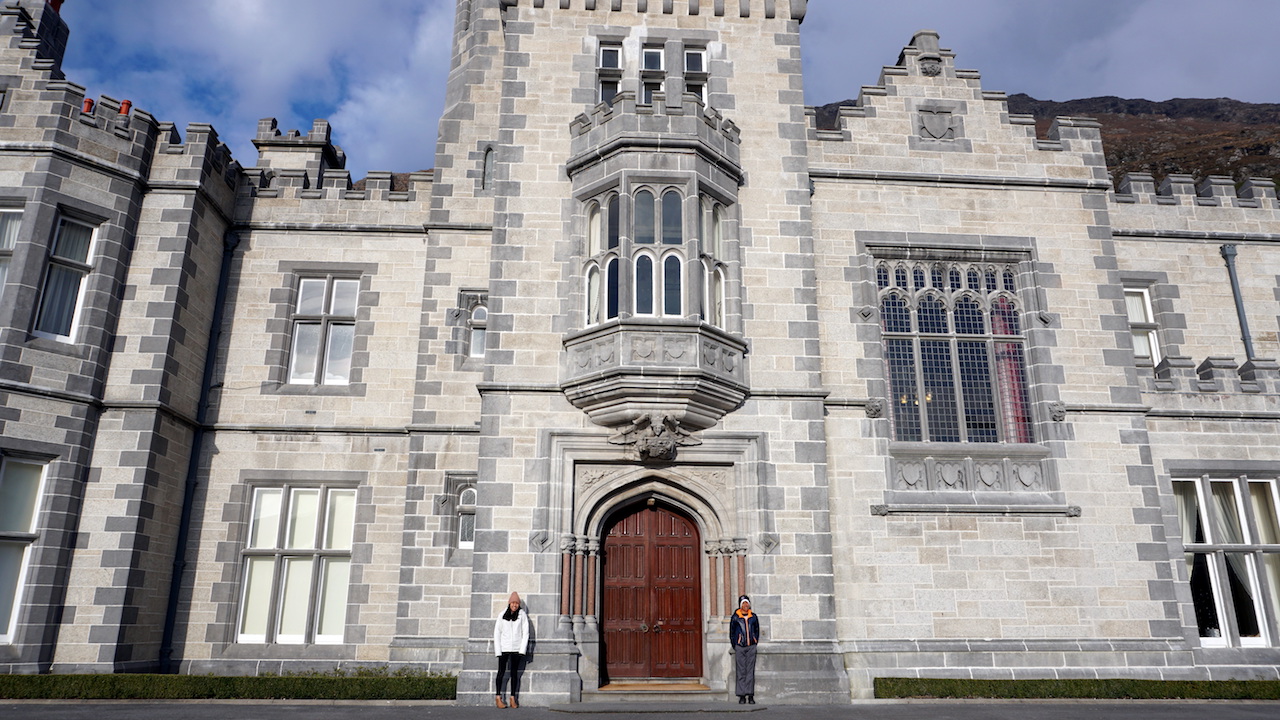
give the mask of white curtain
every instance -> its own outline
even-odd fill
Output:
[[[1184,548],[1188,545],[1196,542],[1195,535],[1199,514],[1195,483],[1184,481],[1174,483],[1174,492]],[[1189,579],[1195,555],[1190,552],[1185,552],[1184,556],[1187,567],[1188,578]]]

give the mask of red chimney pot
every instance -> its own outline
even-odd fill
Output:
[[[133,103],[129,100],[123,100],[120,106],[119,110],[119,114],[124,115],[128,115],[130,111]]]
[[[82,112],[87,114],[93,112],[95,101],[90,98],[84,98]]]

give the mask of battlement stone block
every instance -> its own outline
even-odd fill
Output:
[[[1237,365],[1233,357],[1225,356],[1212,356],[1205,359],[1196,369],[1198,377],[1196,388],[1203,392],[1220,392],[1235,388],[1228,388],[1224,382],[1229,378],[1233,380],[1238,378]]]
[[[1245,392],[1280,392],[1280,363],[1273,359],[1254,358],[1246,361],[1238,367],[1238,372],[1241,382],[1241,389]]]
[[[1166,356],[1155,366],[1155,390],[1168,392],[1177,391],[1184,388],[1190,390],[1194,388],[1197,377],[1193,360],[1189,357],[1181,356]]]

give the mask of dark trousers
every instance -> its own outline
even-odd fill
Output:
[[[501,654],[498,659],[498,668],[495,685],[495,695],[504,695],[504,683],[508,670],[510,671],[511,685],[511,697],[518,697],[520,690],[520,673],[523,662],[523,655],[515,652],[507,652]]]
[[[748,646],[738,646],[734,648],[736,679],[736,696],[755,695],[755,671],[757,648],[756,644]]]

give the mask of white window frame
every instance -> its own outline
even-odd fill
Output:
[[[647,45],[642,48],[640,68],[642,72],[651,73],[661,72],[665,71],[665,47],[662,45]],[[657,58],[657,67],[649,67],[649,62],[651,58]]]
[[[84,300],[87,290],[88,280],[92,273],[96,259],[99,231],[98,226],[61,215],[58,219],[57,229],[53,243],[50,248],[33,328],[33,335],[67,343],[75,342],[84,308]],[[68,331],[64,334],[39,329],[49,300],[50,277],[55,266],[81,273]],[[63,230],[66,225],[76,225],[90,230],[90,237],[84,262],[58,255]]]
[[[350,384],[354,358],[355,328],[359,312],[360,278],[348,275],[334,274],[299,275],[293,305],[287,372],[287,383],[293,385],[330,386],[345,386]],[[347,361],[345,376],[335,374],[330,378],[330,363],[334,340],[333,329],[337,327],[350,327],[352,349]],[[310,367],[311,375],[307,376],[300,364],[300,327],[318,326],[319,335],[314,364]],[[317,313],[303,313],[301,307],[304,284],[324,281],[324,287],[321,311]],[[340,283],[354,283],[354,298],[350,314],[338,314],[333,310],[335,287]]]
[[[1280,479],[1268,477],[1204,475],[1197,478],[1175,478],[1175,496],[1180,496],[1177,485],[1183,483],[1193,485],[1202,542],[1195,542],[1194,528],[1180,527],[1184,548],[1183,563],[1191,555],[1193,562],[1186,567],[1187,582],[1191,583],[1195,556],[1204,556],[1219,636],[1199,636],[1203,647],[1280,647],[1280,576],[1280,567],[1272,567],[1275,577],[1268,579],[1268,558],[1272,566],[1280,566],[1280,537],[1273,543],[1264,542],[1260,508],[1255,508],[1251,488],[1256,485],[1265,485],[1264,496],[1270,500],[1272,513],[1280,512]],[[1250,595],[1258,628],[1257,637],[1242,635],[1228,573],[1233,574]],[[1243,542],[1232,542],[1233,538],[1220,536],[1224,523],[1219,522],[1219,508],[1212,489],[1231,487],[1232,501]],[[1228,554],[1241,558],[1241,568],[1229,567]],[[1193,610],[1189,622],[1199,627],[1198,614]],[[1274,525],[1268,535],[1277,535]]]
[[[17,236],[21,231],[22,211],[18,209],[10,209],[0,208],[0,297],[3,296],[4,288],[7,283],[7,275],[11,266],[13,253],[17,243]],[[9,223],[16,217],[16,222],[9,231]]]
[[[685,47],[683,56],[684,60],[683,67],[684,73],[702,76],[707,74],[708,70],[706,62],[706,50],[702,48]],[[690,57],[698,57],[700,67],[697,69],[690,69]]]
[[[469,485],[459,489],[457,503],[457,519],[456,548],[461,549],[474,549],[475,526],[474,524],[478,497],[476,487]],[[470,538],[464,538],[463,527],[463,517],[468,515],[471,519],[471,529]]]
[[[0,455],[0,498],[6,497],[3,486],[12,466],[18,464],[39,468],[39,478],[31,498],[30,519],[24,528],[8,528],[0,527],[0,542],[10,546],[22,545],[22,556],[19,561],[10,604],[10,616],[7,623],[0,624],[0,645],[10,644],[14,641],[22,608],[22,600],[25,590],[33,545],[38,536],[37,531],[40,526],[40,516],[48,472],[48,463],[16,456]]]
[[[1124,287],[1126,313],[1134,343],[1135,360],[1144,364],[1149,363],[1154,366],[1161,362],[1161,355],[1158,337],[1158,326],[1156,322],[1150,295],[1150,289],[1143,287]],[[1129,302],[1130,296],[1135,296],[1141,299],[1140,308],[1144,316],[1139,318],[1134,318]],[[1145,343],[1149,349],[1149,358],[1138,354],[1137,346],[1139,336],[1143,337]]]
[[[247,533],[241,555],[239,602],[237,608],[237,642],[243,644],[341,644],[345,641],[346,611],[350,603],[350,573],[358,494],[353,486],[318,483],[259,484],[252,489],[246,526]],[[288,591],[288,568],[303,562],[311,563],[305,589],[306,608],[302,632],[285,632],[285,619],[297,619],[285,607]],[[341,633],[323,633],[320,627],[327,603],[337,599],[324,595],[330,569],[344,563],[346,580],[340,599]],[[291,543],[298,517],[292,512],[294,499],[317,493],[311,540],[301,543]],[[257,541],[260,503],[275,502],[275,515],[263,515],[274,526],[265,528],[263,540],[271,540],[269,547]],[[339,527],[334,522],[334,502],[337,497],[347,497],[349,518],[336,518],[351,525]],[[253,566],[262,566],[270,571],[269,586],[263,590],[254,586]],[[255,601],[265,603],[265,611],[252,612],[250,604]],[[252,613],[252,625],[262,625],[262,632],[246,630]],[[339,533],[337,546],[329,547],[335,531]],[[271,495],[278,495],[275,501],[266,500]]]
[[[469,319],[469,339],[468,356],[472,358],[484,358],[486,350],[486,345],[488,310],[484,304],[478,304],[472,308]]]
[[[597,68],[601,70],[621,71],[624,66],[624,61],[623,50],[621,44],[615,43],[600,43],[597,58]],[[611,65],[606,63],[606,54],[613,54],[616,58],[616,63]]]

